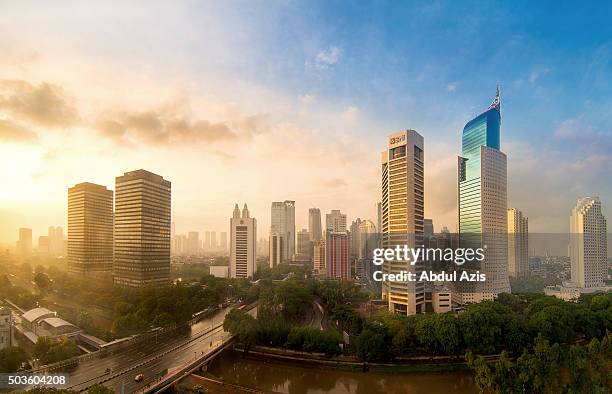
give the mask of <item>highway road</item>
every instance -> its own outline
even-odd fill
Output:
[[[210,317],[193,325],[189,331],[159,338],[157,342],[153,340],[148,343],[135,348],[125,349],[111,356],[84,361],[79,364],[74,371],[68,373],[68,388],[75,390],[84,390],[97,383],[102,383],[116,392],[132,393],[156,381],[163,372],[171,373],[175,369],[179,369],[197,356],[205,353],[213,347],[220,346],[222,340],[230,337],[229,333],[223,331],[221,326],[225,316],[232,307],[218,311]],[[135,382],[135,376],[142,373],[145,378],[140,382]],[[112,369],[110,373],[105,372],[108,368]]]

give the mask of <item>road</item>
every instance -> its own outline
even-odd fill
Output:
[[[123,350],[111,356],[81,362],[74,371],[68,373],[68,385],[71,390],[84,390],[97,383],[101,383],[119,393],[123,392],[128,393],[136,391],[157,380],[162,371],[170,373],[175,369],[179,369],[199,355],[208,351],[212,347],[219,346],[222,340],[230,337],[229,333],[223,331],[221,326],[225,316],[232,308],[228,307],[217,312],[209,318],[203,320],[193,325],[190,331],[175,334],[171,337],[160,338],[135,348]],[[134,382],[135,376],[142,373],[145,378],[140,382]],[[105,372],[108,368],[112,369],[110,373]]]

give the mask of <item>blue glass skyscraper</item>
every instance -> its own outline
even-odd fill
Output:
[[[468,122],[463,129],[462,138],[462,154],[458,160],[458,225],[460,245],[463,248],[485,248],[485,260],[477,268],[488,277],[485,282],[477,284],[470,283],[457,291],[464,302],[478,302],[482,300],[495,298],[499,293],[510,291],[507,267],[507,169],[506,156],[500,149],[501,104],[499,86],[494,100],[487,110]]]

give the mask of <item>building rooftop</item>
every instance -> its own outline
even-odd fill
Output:
[[[42,317],[47,314],[51,314],[55,313],[45,308],[35,308],[25,312],[22,316],[22,318],[31,323]]]
[[[71,327],[75,329],[75,331],[80,329],[79,328],[68,322],[60,318],[56,317],[49,317],[51,318],[46,318],[42,320],[44,322],[48,324],[54,328],[65,327]]]

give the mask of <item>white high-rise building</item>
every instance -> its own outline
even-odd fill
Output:
[[[528,273],[528,219],[519,209],[512,208],[507,210],[508,230],[508,269],[510,275],[516,277],[524,275]]]
[[[572,210],[570,220],[570,247],[571,269],[571,281],[581,288],[595,288],[604,286],[607,274],[607,225],[606,220],[602,213],[602,207],[599,197],[587,197],[578,199],[576,206]]]
[[[251,278],[257,269],[256,260],[257,223],[255,218],[251,218],[246,203],[241,213],[237,203],[233,212],[233,216],[230,220],[230,276],[233,278]]]
[[[281,261],[287,261],[291,259],[295,253],[295,201],[289,201],[287,200],[282,202],[272,202],[271,207],[271,216],[270,243],[272,239],[272,235],[278,235],[282,236],[284,244],[282,250]]]
[[[398,245],[406,245],[411,248],[423,246],[424,196],[424,138],[414,130],[407,130],[390,135],[388,139],[388,145],[381,158],[382,165],[381,238],[382,248],[392,248]],[[389,310],[396,313],[410,315],[425,312],[425,291],[423,282],[382,282],[382,296],[388,303]],[[396,274],[404,271],[413,272],[418,276],[423,268],[421,261],[413,265],[409,262],[403,261],[387,261],[382,266],[383,273]]]
[[[337,233],[343,233],[347,231],[347,218],[346,214],[342,214],[340,210],[333,210],[328,214],[326,214],[326,230]]]

